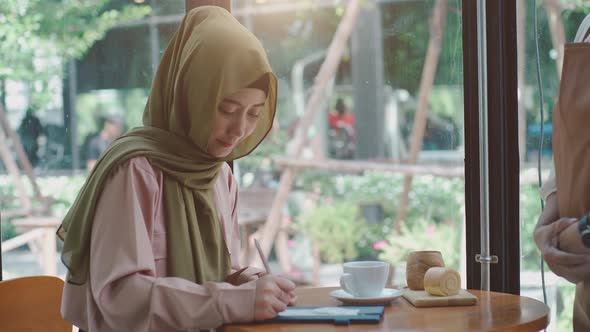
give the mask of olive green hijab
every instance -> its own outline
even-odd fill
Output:
[[[67,282],[81,285],[87,281],[89,271],[91,230],[97,202],[105,182],[117,167],[131,158],[141,156],[147,157],[151,164],[163,172],[163,195],[167,228],[168,258],[168,275],[183,278],[199,283],[224,280],[230,269],[230,258],[211,190],[223,163],[249,154],[264,138],[271,128],[275,113],[277,83],[260,42],[227,11],[219,7],[206,6],[194,9],[187,14],[164,54],[153,82],[143,118],[144,126],[134,129],[113,143],[96,165],[64,219],[58,234],[63,241],[62,260],[68,269]],[[268,81],[267,98],[254,132],[237,145],[230,155],[222,159],[214,158],[206,153],[208,141],[219,104],[223,98],[262,79]]]

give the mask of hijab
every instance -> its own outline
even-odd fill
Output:
[[[154,167],[162,170],[163,180],[162,196],[164,200],[169,258],[167,267],[169,276],[179,277],[198,283],[224,280],[230,269],[230,257],[213,199],[213,185],[224,162],[245,156],[254,150],[271,129],[276,109],[277,83],[261,43],[225,9],[213,6],[204,6],[193,9],[186,15],[164,53],[153,81],[143,117],[143,126],[134,129],[115,141],[96,164],[58,230],[58,235],[64,242],[61,258],[68,270],[67,282],[84,285],[88,278],[90,262],[90,240],[95,209],[103,187],[115,169],[131,158],[145,156]],[[215,158],[207,153],[207,144],[219,105],[224,97],[260,81],[267,82],[266,97],[255,131],[239,143],[227,157]]]

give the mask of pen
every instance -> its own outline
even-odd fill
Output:
[[[270,266],[269,268],[268,262],[264,255],[257,239],[254,239],[254,242],[258,252],[263,264],[266,271],[266,273],[270,275],[271,273]]]

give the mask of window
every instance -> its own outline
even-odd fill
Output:
[[[327,81],[323,102],[307,135],[309,140],[300,156],[287,158],[287,148],[314,92],[312,88],[338,26],[345,15],[346,4],[329,1],[235,1],[231,13],[262,41],[280,84],[277,128],[253,154],[236,162],[235,172],[243,191],[258,189],[276,190],[282,166],[302,167],[291,187],[291,194],[284,208],[284,224],[289,233],[280,233],[277,241],[291,255],[287,261],[278,246],[273,256],[284,271],[297,278],[326,285],[338,282],[334,267],[344,260],[379,259],[390,261],[394,267],[393,284],[405,284],[405,256],[411,250],[440,250],[448,266],[461,271],[465,282],[468,259],[465,241],[466,197],[464,161],[467,156],[467,120],[464,102],[471,97],[464,95],[464,6],[461,1],[381,1],[365,2],[332,80]],[[128,16],[108,26],[93,40],[81,39],[75,54],[69,54],[72,48],[50,43],[43,34],[28,40],[32,49],[40,42],[56,54],[49,58],[33,52],[28,59],[39,59],[42,66],[53,66],[50,77],[2,75],[3,101],[12,129],[18,128],[30,104],[44,129],[35,128],[37,120],[26,119],[20,138],[33,164],[33,174],[42,194],[55,198],[40,215],[64,216],[86,177],[93,137],[99,136],[105,121],[122,121],[124,130],[141,124],[141,116],[150,88],[150,81],[162,53],[184,14],[184,1],[111,1],[110,9],[123,11]],[[6,277],[48,272],[64,276],[64,267],[34,255],[25,245],[4,252],[3,269]],[[35,228],[26,229],[6,213],[23,206],[18,187],[5,169],[2,180],[3,244]],[[71,10],[71,25],[60,26],[56,33],[64,42],[72,39],[71,31],[97,29]],[[11,7],[6,10],[24,10],[22,17],[41,11],[38,7],[20,9]],[[23,178],[27,198],[33,196],[34,188]],[[314,260],[324,265],[318,270],[314,269]],[[35,208],[41,201],[33,198],[31,203]]]

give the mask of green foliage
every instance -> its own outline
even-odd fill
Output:
[[[56,176],[39,178],[38,181],[42,195],[51,197],[55,200],[51,208],[53,214],[57,216],[65,216],[65,215],[77,197],[79,191],[87,177],[81,176]],[[59,187],[59,191],[55,189]]]
[[[385,78],[387,83],[397,88],[407,89],[414,97],[417,93],[420,81],[430,34],[429,22],[434,2],[430,1],[412,1],[408,2],[393,2],[382,5],[382,18],[384,33],[384,61],[386,74]],[[448,10],[444,35],[435,84],[461,84],[463,80],[462,73],[462,22],[460,2],[450,1]]]
[[[314,209],[304,212],[298,219],[298,224],[302,231],[310,237],[319,248],[321,255],[327,262],[334,263],[339,263],[357,257],[357,252],[355,244],[359,239],[363,229],[363,225],[359,219],[357,207],[349,202],[342,201],[336,203],[324,202]]]
[[[383,210],[383,219],[380,223],[368,225],[365,220],[361,219],[362,231],[356,243],[356,248],[359,258],[376,258],[381,252],[385,243],[394,243],[393,238],[399,195],[403,187],[403,176],[397,174],[373,172],[366,172],[361,175],[345,175],[321,172],[308,171],[301,174],[298,178],[298,186],[306,191],[320,191],[324,200],[333,200],[334,205],[341,203],[357,206],[366,202],[381,203]],[[414,233],[424,234],[426,228],[422,227],[426,220],[436,228],[438,236],[428,239],[422,235],[423,243],[431,242],[430,247],[439,247],[446,250],[445,241],[451,237],[446,236],[451,229],[460,233],[459,225],[463,222],[464,188],[462,179],[448,179],[429,176],[419,176],[414,178],[411,194],[407,220],[405,222],[408,228],[408,233],[401,235],[411,239]],[[453,250],[458,256],[459,241],[453,241]],[[303,232],[308,231],[302,226]]]
[[[13,224],[9,221],[0,224],[1,229],[2,237],[0,241],[4,241],[11,238],[16,237],[17,233]]]
[[[297,180],[297,186],[306,191],[320,191],[323,199],[332,199],[335,205],[342,201],[355,206],[365,202],[380,202],[383,207],[383,221],[376,225],[365,225],[356,243],[358,257],[379,257],[390,260],[395,263],[404,260],[409,250],[438,249],[442,251],[449,266],[457,266],[459,257],[461,228],[464,218],[464,184],[462,179],[448,179],[430,176],[418,176],[414,178],[410,198],[408,215],[401,233],[396,235],[394,222],[397,214],[397,204],[402,187],[403,176],[396,174],[373,172],[366,172],[361,175],[335,175],[331,173],[315,171],[301,172]],[[541,210],[537,186],[533,184],[523,184],[520,191],[522,270],[539,271],[540,254],[532,238],[534,227]]]
[[[464,116],[463,107],[463,87],[459,85],[453,86],[439,86],[433,87],[433,88],[430,94],[429,101],[429,110],[432,114],[442,118],[450,120],[448,124],[453,124],[463,129],[463,120]],[[453,132],[454,128],[447,128],[448,131]],[[456,138],[457,142],[460,138]]]
[[[62,76],[64,64],[71,60],[80,58],[96,41],[101,39],[109,29],[120,23],[139,19],[149,14],[151,10],[149,6],[126,5],[118,6],[119,2],[111,0],[2,0],[0,4],[0,50],[0,81],[5,79],[26,82],[33,88],[31,97],[37,107],[42,106],[52,93],[50,80]]]
[[[81,175],[79,176],[56,176],[38,177],[37,179],[42,195],[53,198],[53,203],[50,208],[52,212],[55,216],[64,216],[73,203],[86,178]],[[16,192],[12,180],[8,175],[0,176],[0,197],[16,197]],[[3,240],[13,237],[17,234],[9,220],[2,219],[2,236]],[[19,204],[18,199],[13,200],[1,201],[0,210],[4,211],[17,208]],[[20,177],[25,185],[26,192],[32,197],[32,189],[28,180],[25,176]]]
[[[387,261],[394,265],[405,262],[409,253],[413,251],[430,250],[441,251],[446,266],[456,269],[459,268],[461,238],[462,232],[460,223],[438,223],[422,218],[402,225],[401,234],[391,233],[387,238],[386,244],[382,245],[379,259]]]
[[[449,266],[458,266],[460,247],[461,226],[464,219],[464,184],[462,179],[450,179],[428,176],[418,176],[414,178],[409,205],[408,216],[400,234],[395,233],[395,220],[397,213],[397,204],[402,187],[403,176],[397,174],[369,172],[359,175],[335,175],[331,173],[315,171],[309,171],[299,174],[297,186],[306,191],[320,191],[323,199],[333,199],[335,206],[341,202],[357,206],[364,202],[380,202],[383,207],[383,221],[376,225],[368,225],[361,220],[364,226],[356,244],[356,250],[359,257],[378,257],[396,263],[404,260],[410,250],[438,249],[442,252]],[[532,238],[534,227],[541,210],[539,196],[536,184],[522,184],[520,194],[521,244],[522,256],[522,269],[528,271],[540,271],[540,254]],[[316,224],[313,232],[317,232],[319,228]]]
[[[534,229],[538,218],[541,212],[540,198],[537,185],[523,184],[520,190],[520,219],[521,221],[520,230],[522,261],[522,270],[532,271],[536,271],[540,270],[540,264],[541,256],[539,251],[535,244],[533,237]]]
[[[436,221],[462,220],[462,208],[464,204],[464,187],[462,179],[448,179],[431,176],[416,176],[413,181],[408,214],[408,222],[423,217]],[[397,202],[403,186],[403,176],[399,174],[372,172],[366,172],[362,175],[337,175],[330,177],[323,175],[326,182],[322,187],[322,194],[341,199],[358,202],[382,202],[385,210],[385,217],[394,217],[397,213]]]

